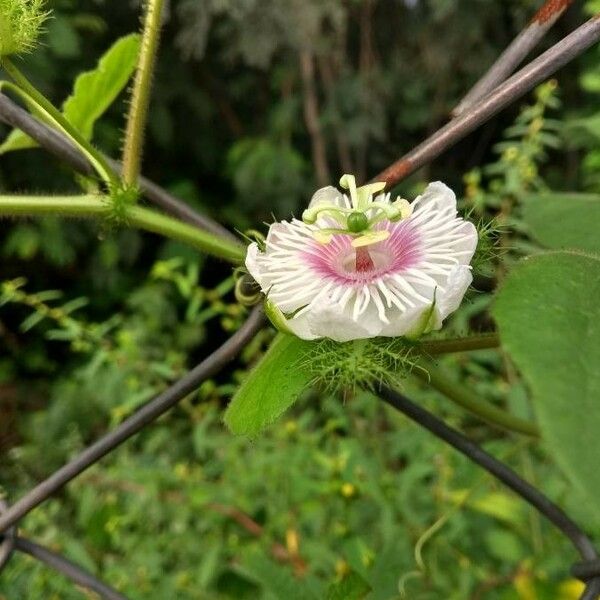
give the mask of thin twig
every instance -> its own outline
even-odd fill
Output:
[[[94,174],[93,168],[80,151],[63,135],[35,118],[5,95],[0,92],[0,120],[12,127],[19,129],[31,137],[43,148],[67,164],[77,172],[89,176]],[[148,179],[141,177],[139,182],[144,195],[155,205],[162,208],[167,212],[190,224],[232,241],[240,242],[232,233],[215,221],[198,213],[188,205]],[[122,168],[118,162],[109,160],[109,164],[118,172]]]
[[[384,401],[457,450],[490,473],[535,508],[570,540],[584,561],[597,561],[598,555],[589,537],[565,512],[542,493],[507,466],[491,455],[458,431],[452,428],[420,406],[414,403],[405,396],[389,388],[385,387],[380,390],[380,396]],[[586,588],[580,600],[596,600],[600,592],[600,576],[586,582]]]
[[[418,146],[375,177],[372,181],[385,181],[391,188],[407,176],[434,159],[501,110],[546,79],[557,70],[572,60],[600,39],[600,15],[596,15],[588,21],[510,78],[493,92],[443,127]]]
[[[106,434],[53,474],[35,487],[0,516],[0,533],[4,531],[84,471],[156,419],[191,393],[204,381],[218,372],[235,357],[254,336],[263,325],[263,315],[261,309],[256,307],[240,330],[186,375],[162,393],[146,404],[112,431]]]
[[[573,2],[573,0],[546,0],[542,6],[523,30],[497,59],[490,68],[464,97],[453,111],[453,116],[458,116],[478,101],[484,98],[514,72],[516,68],[534,48],[554,24]]]

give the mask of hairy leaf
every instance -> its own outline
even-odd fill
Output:
[[[130,34],[118,40],[104,55],[100,60],[96,69],[82,74],[76,79],[73,93],[65,102],[63,106],[63,113],[70,123],[79,129],[87,139],[91,139],[95,122],[110,107],[129,80],[135,68],[140,46],[140,36],[136,34]]]
[[[75,81],[73,93],[68,97],[63,105],[63,114],[82,134],[88,140],[92,139],[94,124],[104,114],[124,88],[129,80],[135,68],[140,46],[140,34],[131,34],[121,38],[103,55],[95,69],[81,74]],[[37,143],[20,130],[13,130],[0,147],[0,155],[12,151],[37,147]]]
[[[367,596],[371,590],[370,585],[357,573],[353,571],[345,577],[341,581],[331,584],[327,591],[327,600],[361,600]]]
[[[272,423],[296,401],[299,395],[309,383],[311,376],[301,364],[301,360],[311,344],[289,335],[279,334],[263,357],[246,378],[228,406],[225,415],[225,423],[234,434],[255,435]]]
[[[512,271],[498,297],[494,310],[503,345],[518,366],[531,389],[533,402],[547,448],[573,483],[575,488],[599,516],[600,476],[598,461],[600,454],[600,371],[598,367],[600,361],[600,257],[572,252],[553,252],[525,260]]]
[[[600,237],[598,233],[598,225],[600,221],[600,195],[596,194],[566,193],[546,193],[528,197],[524,205],[524,219],[530,230],[533,237],[544,246],[551,249],[578,249],[593,252],[600,252]]]

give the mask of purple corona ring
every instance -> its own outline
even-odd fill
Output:
[[[302,219],[272,224],[262,250],[255,242],[249,246],[246,262],[247,269],[256,280],[267,298],[268,311],[277,325],[303,339],[330,338],[339,342],[379,336],[416,336],[441,327],[443,320],[458,307],[472,279],[470,263],[477,244],[477,233],[474,225],[457,216],[456,196],[444,183],[434,182],[411,204],[401,198],[391,203],[390,194],[375,194],[383,189],[383,184],[374,184],[356,188],[353,177],[345,175],[340,182],[350,193],[345,194],[332,187],[322,188],[316,192]]]

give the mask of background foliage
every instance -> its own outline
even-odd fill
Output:
[[[232,437],[222,426],[223,407],[247,366],[261,354],[272,334],[261,334],[235,366],[69,486],[63,495],[27,517],[22,531],[62,551],[133,598],[345,598],[352,592],[373,599],[412,598],[575,599],[579,584],[566,579],[567,544],[523,504],[448,449],[364,394],[329,396],[307,393],[282,423],[254,442]],[[170,3],[153,99],[145,173],[189,202],[238,230],[300,210],[313,189],[349,171],[365,180],[441,124],[462,94],[532,15],[538,3],[531,0],[310,1],[182,0]],[[49,219],[2,223],[0,239],[0,418],[1,484],[16,497],[172,381],[238,326],[244,314],[232,296],[233,283],[220,266],[173,242],[160,243],[146,234]],[[542,247],[598,250],[594,229],[573,241],[567,227],[549,229],[547,224],[570,218],[579,227],[600,201],[599,49],[594,49],[525,101],[491,122],[400,187],[411,198],[428,179],[442,179],[459,191],[463,208],[485,223],[497,220],[500,241],[476,279],[469,301],[454,317],[449,332],[489,329],[492,292],[516,260]],[[69,95],[77,75],[90,69],[117,38],[138,28],[137,2],[55,0],[43,47],[25,59],[24,69],[59,106]],[[588,516],[542,448],[518,444],[458,412],[414,382],[405,383],[413,396],[466,429],[576,515]],[[478,351],[469,362],[460,356],[443,361],[457,379],[522,416],[531,414],[526,389],[509,360],[493,351]],[[0,164],[2,190],[75,191],[73,176],[38,149],[3,154]],[[86,595],[39,565],[17,555],[0,579],[0,594],[8,598],[82,598]],[[122,94],[94,127],[94,141],[112,156],[119,151],[124,103]],[[544,43],[548,44],[581,19],[581,9],[572,9]],[[574,201],[565,211],[565,190]]]

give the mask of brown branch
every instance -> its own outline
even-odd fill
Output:
[[[232,361],[252,339],[264,325],[264,316],[260,307],[255,307],[238,331],[194,368],[163,392],[142,406],[118,426],[87,447],[75,457],[27,493],[18,501],[0,515],[0,533],[5,531],[79,475],[155,420],[197,389],[203,381],[213,376]]]
[[[250,534],[257,538],[263,537],[264,532],[264,527],[238,508],[217,503],[209,503],[207,507],[235,521]],[[307,564],[294,548],[289,548],[278,542],[273,542],[271,546],[271,553],[276,560],[286,563],[290,563],[294,568],[297,575],[303,575],[307,569]]]
[[[391,188],[407,176],[431,161],[504,108],[545,80],[560,68],[582,53],[600,39],[600,15],[596,15],[558,43],[507,80],[494,91],[447,124],[419,145],[376,176],[372,181],[385,181]]]
[[[300,53],[300,63],[303,86],[303,93],[304,115],[306,125],[311,139],[312,147],[312,157],[317,181],[320,186],[326,186],[331,182],[329,170],[327,163],[326,150],[326,146],[320,125],[318,100],[315,82],[314,69],[314,58],[310,51],[303,49]]]
[[[485,97],[507,78],[539,42],[553,25],[574,1],[572,0],[546,0],[531,21],[498,58],[490,68],[465,96],[454,110],[453,115],[458,116],[475,103]]]

